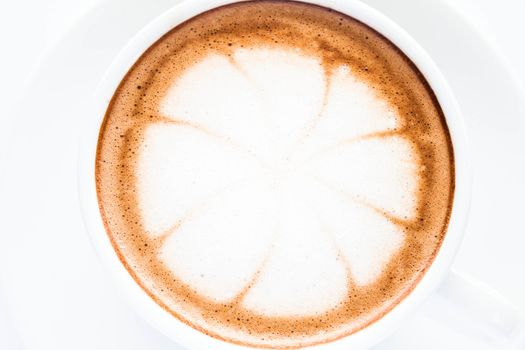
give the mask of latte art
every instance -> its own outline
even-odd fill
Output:
[[[436,100],[418,70],[387,39],[353,19],[323,8],[294,2],[260,1],[234,4],[198,16],[171,31],[147,51],[126,76],[114,96],[101,129],[96,169],[100,209],[113,245],[129,272],[153,299],[179,319],[212,336],[236,343],[260,347],[297,347],[329,341],[354,332],[379,319],[410,292],[434,258],[447,227],[454,186],[453,159],[448,132]]]
[[[170,271],[188,285],[216,302],[229,303],[244,292],[242,306],[255,312],[274,316],[315,315],[337,306],[349,292],[348,284],[366,285],[375,281],[392,255],[401,248],[404,234],[385,214],[414,218],[419,164],[408,139],[400,135],[380,136],[395,130],[401,124],[396,113],[365,84],[355,77],[348,66],[338,66],[330,76],[326,75],[320,61],[294,51],[274,48],[254,48],[233,51],[231,57],[211,55],[194,65],[169,88],[160,106],[160,113],[166,120],[162,123],[153,123],[146,128],[138,163],[140,208],[145,229],[152,238],[162,235],[167,237],[159,255]],[[359,225],[360,218],[366,218],[366,225]]]

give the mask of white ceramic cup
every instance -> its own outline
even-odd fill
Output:
[[[381,33],[405,53],[423,74],[434,92],[444,113],[452,140],[455,158],[455,193],[451,218],[444,241],[433,263],[412,292],[386,315],[369,326],[353,334],[325,344],[308,347],[315,350],[328,349],[355,350],[369,347],[377,343],[399,326],[440,285],[441,296],[459,304],[474,318],[481,319],[483,324],[495,332],[496,341],[509,342],[516,340],[515,330],[520,328],[521,320],[512,307],[472,281],[450,271],[450,267],[464,233],[468,213],[471,188],[471,176],[465,127],[457,104],[446,81],[428,54],[401,28],[379,12],[356,0],[302,0],[330,8],[355,18]],[[192,328],[171,315],[151,299],[133,279],[118,258],[105,231],[98,205],[95,184],[95,160],[99,129],[111,98],[121,80],[143,52],[163,35],[177,25],[199,14],[222,5],[238,2],[238,0],[208,0],[204,1],[187,1],[175,6],[152,22],[136,35],[120,53],[106,73],[93,100],[93,109],[86,120],[85,135],[81,142],[79,164],[79,190],[84,220],[96,251],[118,285],[136,311],[154,327],[176,342],[191,350],[202,349],[230,350],[247,348],[210,337]]]

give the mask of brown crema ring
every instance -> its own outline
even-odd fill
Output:
[[[410,293],[432,262],[440,247],[447,229],[454,192],[454,159],[452,146],[444,116],[435,96],[425,79],[411,61],[396,47],[378,32],[349,16],[318,6],[290,1],[249,1],[217,8],[186,21],[163,36],[140,57],[121,82],[110,103],[100,130],[96,164],[97,191],[100,209],[107,233],[118,256],[129,272],[146,293],[175,317],[208,335],[235,343],[257,347],[284,348],[296,347],[331,341],[355,332],[378,320]],[[347,297],[336,307],[320,315],[304,317],[269,317],[252,312],[242,307],[243,292],[232,303],[222,304],[209,299],[188,287],[169,270],[157,256],[165,237],[151,238],[146,233],[138,204],[137,173],[138,152],[148,126],[155,123],[178,123],[159,115],[158,107],[170,86],[191,66],[211,53],[232,56],[233,50],[257,46],[289,48],[319,59],[329,80],[334,69],[342,65],[350,67],[354,75],[367,84],[396,110],[402,121],[401,127],[393,131],[367,136],[378,138],[401,135],[411,142],[421,164],[416,219],[404,220],[382,213],[402,230],[406,236],[403,246],[390,261],[380,278],[363,288],[350,283]]]

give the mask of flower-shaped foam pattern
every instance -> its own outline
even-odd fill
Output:
[[[404,233],[395,221],[415,218],[418,186],[418,159],[409,140],[397,132],[400,123],[396,112],[365,83],[356,78],[348,67],[343,66],[327,73],[320,62],[297,51],[266,48],[238,49],[231,57],[213,54],[198,62],[180,77],[167,92],[158,113],[169,120],[149,126],[142,146],[138,170],[140,205],[145,227],[151,237],[166,237],[160,256],[170,271],[198,294],[216,302],[228,303],[236,300],[249,310],[267,316],[304,316],[321,313],[336,307],[347,294],[352,285],[363,286],[374,282],[403,243]]]

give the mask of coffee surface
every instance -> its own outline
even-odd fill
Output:
[[[434,259],[447,229],[454,191],[454,163],[451,142],[442,112],[430,87],[414,65],[387,39],[355,19],[322,7],[289,1],[250,1],[221,7],[197,16],[171,30],[146,51],[129,71],[113,96],[100,131],[96,164],[97,194],[104,223],[116,253],[138,284],[162,307],[187,324],[211,336],[235,343],[257,347],[290,348],[327,342],[358,331],[382,317],[410,293]]]

